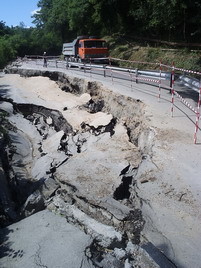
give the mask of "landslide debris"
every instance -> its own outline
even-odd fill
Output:
[[[86,91],[90,96],[91,100],[76,109],[98,117],[93,120],[82,121],[79,128],[73,128],[73,122],[65,120],[64,113],[71,112],[68,107],[63,107],[63,112],[35,104],[17,103],[4,96],[1,101],[12,106],[8,117],[16,128],[16,132],[9,130],[8,135],[11,141],[7,149],[7,160],[9,164],[4,171],[9,175],[8,179],[9,183],[8,187],[10,201],[15,203],[14,211],[17,215],[16,220],[29,216],[45,208],[65,216],[67,221],[76,225],[94,238],[94,242],[87,253],[97,267],[106,267],[106,263],[110,263],[112,267],[119,267],[136,265],[139,256],[146,265],[152,263],[152,267],[158,267],[141,247],[141,232],[144,225],[144,221],[140,208],[140,199],[132,194],[132,200],[130,196],[135,184],[135,176],[139,166],[148,150],[147,143],[142,141],[142,135],[145,140],[149,132],[143,121],[143,105],[140,101],[116,94],[107,90],[92,82],[86,83],[78,79],[70,79],[58,73],[59,85],[66,91],[81,95]],[[134,248],[127,250],[129,245]],[[69,83],[64,87],[65,81]],[[4,206],[4,213],[6,216],[6,210]]]

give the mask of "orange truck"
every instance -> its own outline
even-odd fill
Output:
[[[107,57],[109,56],[109,53],[107,45],[105,40],[97,38],[93,36],[78,36],[73,42],[69,43],[64,43],[63,46],[62,53],[64,56],[66,60],[76,62],[88,62],[92,61],[97,62],[106,62],[108,61]]]

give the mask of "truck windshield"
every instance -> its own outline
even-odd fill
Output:
[[[84,47],[87,48],[106,48],[107,46],[106,47],[106,42],[104,41],[92,41],[88,40],[90,41],[84,41]]]

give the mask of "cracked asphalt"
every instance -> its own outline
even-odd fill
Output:
[[[66,267],[73,268],[90,268],[94,267],[85,254],[85,250],[92,242],[91,237],[67,222],[65,218],[45,210],[35,214],[19,222],[0,230],[0,239],[2,248],[0,257],[0,268],[35,268],[39,267],[52,268],[62,268]]]

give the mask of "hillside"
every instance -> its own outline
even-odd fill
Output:
[[[161,62],[168,65],[172,66],[173,61],[176,67],[187,69],[200,71],[201,67],[201,56],[200,49],[192,47],[186,48],[176,48],[171,45],[166,45],[168,44],[162,46],[155,43],[146,41],[140,42],[130,38],[131,37],[124,37],[116,35],[111,35],[113,36],[108,36],[104,37],[108,44],[110,49],[110,56],[116,58],[133,61],[147,62],[152,63],[157,63]],[[137,68],[145,69],[153,68],[155,67],[148,64],[133,64],[132,67]],[[128,66],[128,63],[121,64]]]

